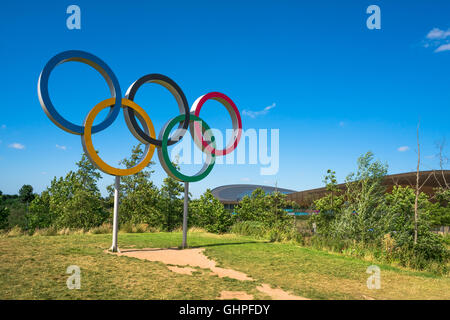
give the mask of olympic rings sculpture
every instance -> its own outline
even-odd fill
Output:
[[[158,151],[158,157],[166,173],[179,181],[190,182],[198,181],[206,177],[211,171],[214,165],[216,156],[223,156],[233,151],[237,146],[240,140],[242,131],[242,123],[239,111],[233,101],[227,95],[217,92],[212,92],[197,98],[190,111],[186,97],[181,89],[172,79],[160,74],[148,74],[135,81],[128,89],[123,98],[118,80],[113,72],[105,62],[94,55],[84,51],[72,50],[59,53],[47,62],[39,77],[38,84],[38,95],[41,106],[51,121],[64,131],[81,136],[82,146],[90,161],[100,170],[110,175],[119,176],[132,175],[144,169],[150,163],[156,147]],[[77,125],[64,118],[56,109],[51,100],[48,89],[48,84],[51,73],[55,67],[68,61],[74,61],[84,63],[94,68],[103,76],[110,90],[111,98],[102,101],[93,107],[85,118],[83,125]],[[135,138],[145,145],[143,155],[139,162],[133,167],[125,169],[113,167],[102,160],[95,150],[92,140],[92,135],[108,128],[116,119],[122,107],[127,126]],[[139,88],[146,83],[156,83],[168,89],[175,98],[181,114],[169,120],[163,127],[156,138],[155,130],[152,122],[145,110],[133,101]],[[207,155],[206,160],[201,170],[196,174],[189,176],[183,174],[171,163],[167,147],[181,140],[189,128],[195,144]],[[216,150],[216,142],[207,123],[199,117],[200,111],[205,102],[212,99],[220,102],[227,110],[232,120],[233,134],[225,149]],[[110,107],[109,112],[103,121],[97,125],[93,125],[95,118],[102,110]],[[170,136],[170,132],[178,124],[175,132]]]

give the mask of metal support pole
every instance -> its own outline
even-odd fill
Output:
[[[113,232],[112,245],[110,249],[113,252],[120,252],[118,249],[117,241],[118,231],[118,216],[119,196],[120,180],[120,176],[115,176],[114,195],[114,205],[113,226]]]
[[[184,182],[184,204],[183,223],[183,236],[182,249],[185,249],[187,246],[187,234],[188,210],[188,202],[189,186],[189,182]]]

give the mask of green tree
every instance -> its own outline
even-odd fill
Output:
[[[329,225],[334,218],[341,213],[342,207],[344,203],[344,196],[341,194],[342,192],[337,185],[336,173],[332,170],[328,169],[323,181],[325,185],[326,190],[330,192],[321,198],[314,201],[313,206],[317,212],[311,216],[310,222],[316,224],[316,229],[318,234],[326,235],[329,233],[330,229]]]
[[[231,214],[226,211],[222,203],[214,197],[210,189],[207,189],[205,193],[200,198],[190,202],[189,211],[189,224],[204,228],[209,232],[216,233],[223,233],[228,231],[232,225],[234,220]]]
[[[44,190],[41,194],[36,196],[34,200],[30,204],[29,208],[29,212],[27,215],[27,228],[30,230],[34,230],[37,228],[47,228],[51,226],[55,219],[54,213],[50,211],[50,195],[48,190]]]
[[[385,186],[383,184],[383,180],[387,172],[387,165],[382,163],[378,160],[374,161],[374,155],[369,151],[364,155],[359,157],[357,161],[358,167],[356,173],[351,173],[346,180],[346,190],[344,195],[345,203],[341,214],[337,215],[330,225],[330,231],[333,237],[344,239],[351,239],[363,242],[370,242],[383,234],[384,230],[382,223],[381,225],[382,215],[381,206],[384,201]]]
[[[385,193],[385,199],[384,208],[386,220],[387,230],[397,236],[397,235],[405,233],[411,237],[411,241],[413,240],[414,230],[414,216],[415,194],[415,190],[410,187],[394,186],[394,187],[391,193]],[[419,215],[419,226],[424,226],[424,229],[429,229],[429,223],[430,211],[433,207],[429,200],[427,195],[420,192],[418,201]]]
[[[91,228],[99,225],[108,219],[108,213],[103,202],[97,185],[100,175],[98,170],[88,159],[84,153],[81,159],[77,164],[77,170],[68,172],[65,177],[55,178],[51,181],[51,185],[39,196],[34,199],[30,206],[30,211],[27,216],[28,226],[31,229],[52,226],[59,228]]]
[[[78,168],[76,172],[76,181],[79,188],[95,194],[99,194],[99,190],[97,185],[98,181],[101,177],[100,171],[94,166],[84,152],[81,159],[76,164]]]
[[[243,221],[258,221],[262,222],[266,219],[264,217],[267,213],[268,209],[266,205],[266,195],[263,189],[257,187],[252,193],[249,197],[249,195],[244,196],[239,203],[235,208],[236,216],[238,220]]]
[[[136,224],[145,223],[157,228],[161,228],[163,224],[163,217],[158,207],[160,195],[158,190],[151,180],[151,175],[154,171],[150,169],[154,162],[150,162],[145,169],[133,175],[121,177],[119,193],[120,204],[119,209],[119,224]],[[138,144],[132,148],[130,157],[122,160],[118,163],[128,168],[136,166],[141,160],[144,154],[144,150],[142,148],[142,144]],[[110,195],[110,203],[112,206],[114,190],[114,185],[109,185],[107,189]]]
[[[153,183],[151,180],[151,175],[155,171],[150,169],[154,164],[152,160],[146,168],[137,173],[133,175],[126,176],[122,176],[120,182],[120,188],[119,192],[120,196],[120,199],[128,194],[138,190],[144,186],[146,188],[153,187]],[[142,145],[140,143],[132,147],[131,154],[129,158],[125,158],[120,161],[118,165],[124,165],[128,169],[133,167],[137,165],[141,160],[144,154],[144,150],[142,149]],[[107,186],[111,201],[114,194],[114,184]]]
[[[159,190],[150,184],[145,184],[133,191],[134,192],[130,192],[120,201],[119,218],[119,223],[123,225],[127,223],[133,225],[144,223],[156,228],[161,229],[163,226],[165,219],[159,208],[160,202],[160,197]]]
[[[414,262],[414,267],[421,267],[425,261],[434,260],[442,261],[446,255],[446,251],[438,235],[434,234],[430,231],[430,227],[434,212],[438,207],[430,202],[427,194],[420,193],[418,199],[417,239],[414,244],[415,228],[415,203],[416,197],[415,190],[409,187],[397,187],[396,185],[391,193],[385,194],[386,200],[384,207],[386,214],[387,230],[395,240],[395,245],[397,250],[400,254],[407,253],[408,263]],[[402,259],[406,258],[401,256]]]
[[[168,176],[163,180],[163,184],[160,190],[160,195],[159,208],[161,213],[165,218],[163,225],[164,230],[171,231],[178,226],[182,225],[183,215],[183,199],[179,197],[184,193],[184,185],[172,177]]]
[[[54,225],[58,228],[88,229],[100,225],[107,220],[109,215],[106,211],[103,203],[100,197],[96,194],[89,190],[81,189],[77,189],[70,200],[66,204],[57,218]]]
[[[20,188],[19,193],[19,198],[22,203],[28,204],[33,200],[35,196],[33,192],[33,187],[30,185],[24,185]]]
[[[260,188],[254,190],[250,196],[244,196],[236,208],[237,219],[241,221],[258,221],[264,223],[267,227],[271,227],[276,224],[282,224],[290,220],[291,217],[287,216],[287,213],[285,209],[293,207],[294,203],[286,200],[286,195],[279,192],[277,192],[266,194],[264,190]]]
[[[4,206],[3,199],[3,195],[1,191],[0,192],[0,229],[6,229],[8,226],[9,209],[8,208]]]
[[[335,171],[328,169],[323,181],[326,187],[326,190],[330,192],[331,196],[330,197],[331,210],[334,210],[334,195],[340,191],[337,185],[337,181],[335,173]]]
[[[268,208],[268,213],[265,218],[269,225],[282,224],[291,219],[291,217],[287,215],[286,209],[294,206],[293,202],[286,200],[286,195],[277,191],[272,193],[266,194],[265,201]]]

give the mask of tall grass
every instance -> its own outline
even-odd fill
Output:
[[[257,221],[241,221],[234,224],[231,228],[231,233],[237,234],[239,235],[250,236],[261,239],[266,239],[272,242],[290,242],[303,243],[303,238],[300,233],[297,232],[295,228],[288,224],[281,224],[270,227],[261,222]]]
[[[385,263],[417,270],[426,270],[436,274],[448,274],[450,267],[448,257],[444,257],[444,261],[438,261],[430,259],[424,256],[415,248],[403,246],[398,246],[393,238],[388,234],[380,241],[376,241],[364,243],[353,240],[347,240],[335,239],[318,235],[313,236],[305,239],[304,244],[318,250],[339,253],[344,255],[356,257],[364,260],[381,263]]]

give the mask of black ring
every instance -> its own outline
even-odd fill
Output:
[[[181,113],[185,115],[184,120],[180,123],[174,135],[179,137],[173,141],[170,137],[166,145],[171,145],[179,141],[185,134],[188,128],[190,120],[190,112],[187,100],[181,88],[171,79],[166,76],[159,74],[148,74],[135,81],[128,89],[125,96],[128,99],[133,101],[138,90],[144,83],[156,83],[161,85],[170,91],[177,101]],[[143,143],[149,143],[158,146],[162,146],[162,141],[151,137],[144,132],[140,127],[136,119],[135,113],[132,108],[124,107],[124,115],[128,127],[134,136]]]

